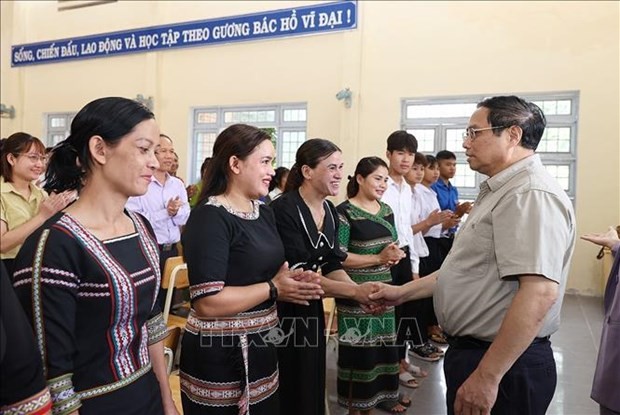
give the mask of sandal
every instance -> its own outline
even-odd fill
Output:
[[[407,363],[407,366],[404,367],[401,365],[402,368],[413,375],[413,376],[422,377],[427,377],[429,373],[419,367],[410,363]]]
[[[447,344],[447,340],[444,334],[442,333],[432,333],[429,335],[429,339],[434,342],[438,344],[444,345]]]
[[[377,404],[376,408],[392,414],[399,414],[404,413],[407,411],[407,407],[403,406],[402,404],[395,400],[386,400],[388,401],[383,401]]]
[[[412,401],[410,397],[409,396],[402,393],[399,393],[398,398],[398,403],[404,407],[408,408],[412,405]]]
[[[445,353],[442,349],[428,342],[425,345],[428,349],[437,354],[441,357],[444,357]]]
[[[415,378],[412,374],[406,371],[399,373],[399,383],[403,386],[410,388],[415,389],[419,387],[419,384]]]
[[[428,343],[426,344],[412,347],[409,351],[411,355],[419,359],[431,362],[435,362],[439,360],[443,357],[443,353],[437,348]]]

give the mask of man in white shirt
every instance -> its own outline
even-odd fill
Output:
[[[405,251],[406,256],[399,263],[392,267],[392,277],[394,285],[403,285],[413,280],[411,258],[416,256],[414,249],[414,242],[412,228],[412,194],[411,187],[403,177],[411,170],[417,149],[417,141],[415,137],[405,131],[401,130],[393,132],[388,138],[386,156],[389,162],[389,171],[388,186],[381,200],[390,206],[393,212],[398,235],[398,246]],[[401,360],[401,367],[407,365],[405,341],[412,341],[416,345],[411,349],[416,351],[416,346],[423,345],[422,337],[411,308],[411,304],[404,304],[395,308],[397,331],[397,344],[403,346],[399,348],[399,356]],[[414,356],[424,356],[424,360],[435,361],[441,357],[433,351],[420,349]]]

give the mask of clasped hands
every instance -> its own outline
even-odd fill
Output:
[[[390,267],[393,266],[406,256],[405,252],[401,249],[398,246],[395,242],[393,242],[383,248],[383,250],[378,254],[380,262]]]
[[[73,190],[68,190],[58,193],[52,192],[49,197],[44,200],[39,209],[39,212],[43,217],[46,220],[52,216],[59,211],[64,209],[66,207],[77,198],[77,191]]]
[[[284,262],[277,273],[272,280],[278,291],[277,301],[284,301],[302,305],[309,305],[309,300],[318,300],[325,294],[321,286],[321,276],[317,273],[311,270],[303,270],[302,268],[294,269],[289,269],[288,262]]]
[[[454,213],[456,217],[460,218],[466,214],[469,214],[471,210],[473,207],[473,203],[468,201],[467,202],[457,203],[456,208]]]

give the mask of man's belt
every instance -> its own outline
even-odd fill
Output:
[[[487,341],[480,340],[474,337],[470,336],[462,336],[458,337],[452,336],[447,336],[447,340],[450,347],[457,349],[488,349],[492,343]],[[532,341],[532,345],[545,342],[549,340],[549,336],[544,337],[537,337]]]
[[[170,243],[166,244],[159,244],[158,246],[160,251],[164,252],[171,251],[176,245],[176,243]]]

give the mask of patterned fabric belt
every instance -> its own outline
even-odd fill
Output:
[[[121,379],[116,382],[105,385],[82,391],[77,392],[77,394],[81,400],[88,399],[97,396],[109,393],[124,387],[132,383],[150,371],[152,367],[150,361],[147,365],[142,367],[125,378]]]
[[[233,317],[211,318],[204,318],[196,316],[195,311],[191,311],[187,321],[186,330],[190,333],[195,335],[199,334],[215,336],[245,335],[263,332],[278,326],[278,319],[276,307],[274,303],[270,308],[258,311],[241,313]]]

